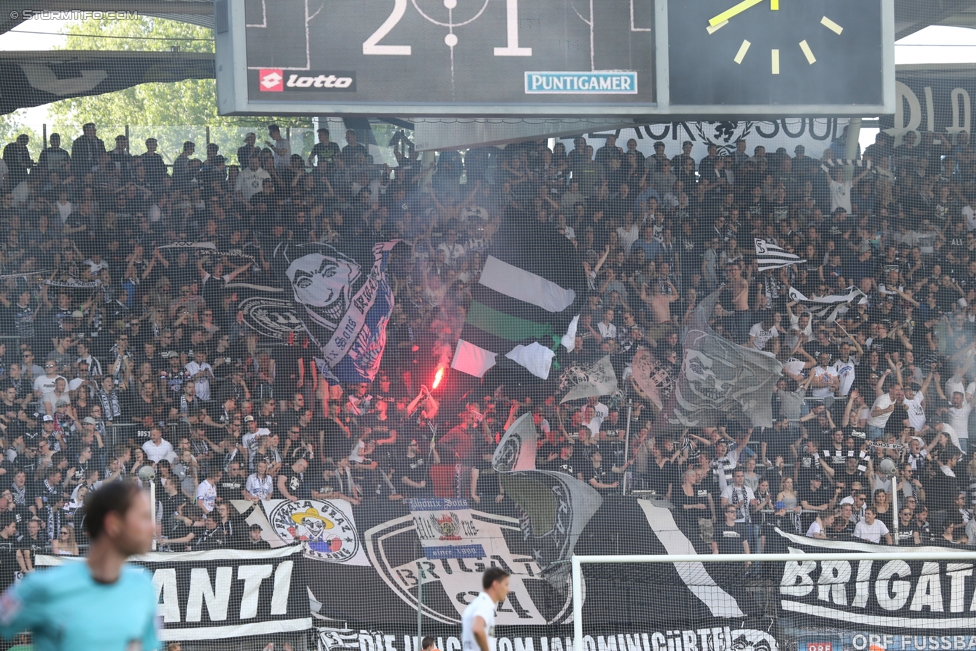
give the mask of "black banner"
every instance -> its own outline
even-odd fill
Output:
[[[83,52],[67,51],[53,51],[25,52],[6,52],[0,60],[0,114],[7,114],[21,108],[37,106],[72,97],[96,95],[122,90],[140,84],[154,82],[168,83],[190,79],[209,79],[215,76],[213,55],[204,53]]]
[[[609,631],[583,635],[583,651],[778,651],[779,646],[775,637],[762,630],[719,626],[714,628],[686,629],[676,628],[629,633]],[[317,629],[317,651],[421,651],[416,639],[416,631],[405,628],[342,629],[323,627]],[[574,651],[572,627],[556,627],[549,630],[538,628],[496,628],[494,651]],[[431,636],[435,641],[435,648],[441,651],[462,651],[459,630],[449,631],[438,629],[423,632],[424,636]]]
[[[144,567],[151,573],[159,601],[158,614],[163,626],[160,636],[163,641],[177,640],[184,641],[211,640],[310,630],[309,604],[303,580],[304,572],[300,546],[291,546],[265,551],[222,550],[179,553],[152,553],[134,558],[133,562]],[[58,565],[65,561],[65,557],[37,556],[37,566]]]
[[[969,631],[976,623],[976,584],[973,580],[974,564],[972,559],[936,560],[923,558],[926,552],[944,554],[950,550],[944,547],[904,548],[875,545],[861,542],[819,540],[781,533],[792,551],[800,553],[826,552],[863,553],[863,559],[817,561],[801,560],[784,564],[779,583],[779,606],[784,617],[791,615],[802,622],[839,626],[856,622],[859,630],[939,635],[947,631]],[[872,553],[900,551],[904,552],[902,559],[880,561],[871,558]],[[963,546],[959,551],[971,551]]]
[[[896,74],[897,99],[895,116],[882,116],[880,122],[882,130],[891,129],[898,133],[908,130],[953,134],[964,130],[971,133],[973,128],[972,100],[976,97],[976,76],[971,65],[941,65],[898,66]],[[919,142],[925,146],[930,143]]]

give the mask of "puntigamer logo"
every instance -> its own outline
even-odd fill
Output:
[[[292,72],[281,69],[261,69],[258,76],[258,85],[261,92],[280,92],[302,90],[319,90],[356,91],[356,76],[354,72],[321,71],[302,71]]]
[[[637,94],[638,90],[637,81],[637,73],[630,71],[610,71],[596,72],[525,72],[525,94]]]

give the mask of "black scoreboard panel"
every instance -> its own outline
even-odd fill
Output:
[[[567,115],[575,115],[577,106],[583,113],[647,113],[656,101],[654,14],[654,0],[227,0],[228,26],[235,39],[233,61],[220,58],[238,77],[246,59],[246,104],[289,107],[314,105],[370,107],[367,112],[399,113],[408,106],[429,115],[456,114],[462,105],[487,115],[519,112],[524,105],[539,105]],[[243,59],[236,31],[244,28]],[[222,44],[218,26],[218,58]]]
[[[894,0],[215,0],[218,108],[220,114],[457,117],[659,118],[696,119],[885,115],[895,112]]]

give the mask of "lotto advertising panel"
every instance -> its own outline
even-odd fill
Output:
[[[218,47],[228,44],[220,35],[222,11],[226,10],[228,33],[233,35],[233,56],[221,59],[226,72],[233,71],[244,87],[237,90],[249,106],[267,113],[302,106],[331,106],[337,110],[368,112],[367,105],[386,112],[419,114],[458,113],[458,106],[469,106],[476,115],[520,112],[535,104],[543,112],[577,113],[558,106],[582,107],[601,112],[641,113],[655,102],[654,0],[364,0],[360,2],[328,2],[324,0],[245,0],[226,3],[218,12]],[[222,112],[244,108],[229,106],[222,91],[219,103]]]

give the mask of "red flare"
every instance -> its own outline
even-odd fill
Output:
[[[445,370],[443,367],[439,367],[436,372],[432,385],[432,390],[436,390],[442,381],[444,376]]]

